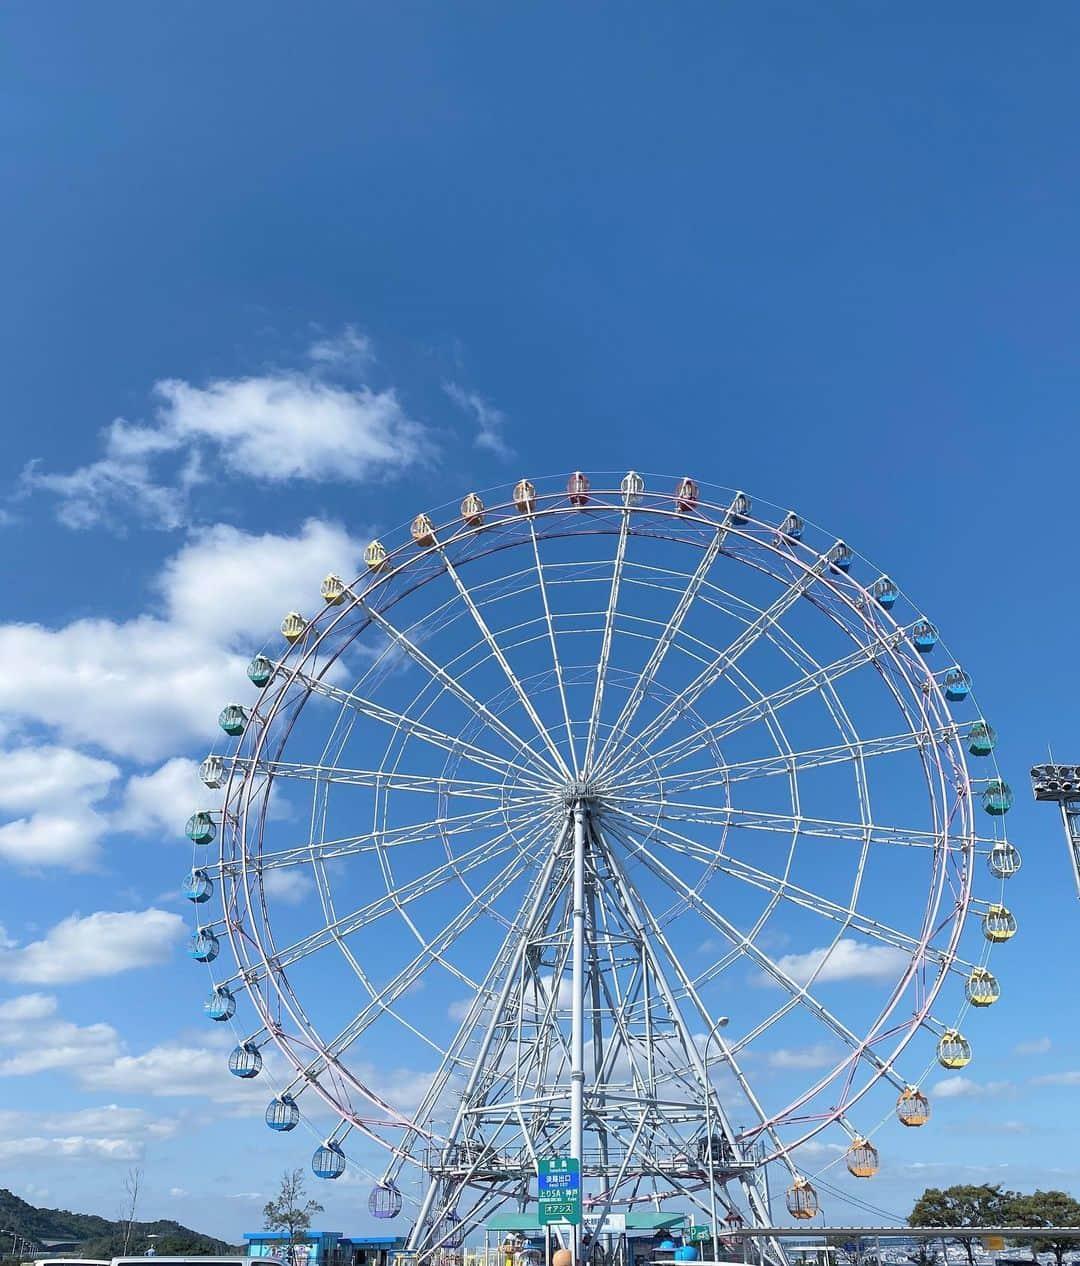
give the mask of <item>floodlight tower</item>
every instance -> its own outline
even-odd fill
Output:
[[[1048,764],[1032,767],[1030,772],[1035,800],[1056,802],[1060,807],[1078,897],[1080,897],[1080,766]]]

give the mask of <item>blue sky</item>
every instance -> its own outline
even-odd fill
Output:
[[[1065,5],[706,5],[227,6],[6,5],[0,71],[8,195],[0,206],[4,242],[5,605],[0,628],[6,949],[0,956],[0,1141],[19,1193],[36,1202],[114,1213],[128,1164],[146,1166],[145,1210],[234,1237],[251,1228],[282,1167],[307,1162],[309,1135],[267,1140],[262,1103],[222,1071],[229,1042],[201,1017],[206,974],[186,961],[176,884],[190,862],[180,832],[192,796],[186,764],[214,742],[216,709],[243,688],[246,658],[331,567],[347,571],[371,533],[477,488],[568,469],[685,471],[800,510],[888,570],[945,632],[1000,734],[999,762],[1018,793],[1009,828],[1026,861],[1010,895],[1022,932],[994,961],[1005,996],[985,1018],[965,1091],[940,1100],[932,1129],[883,1134],[889,1164],[863,1197],[900,1214],[926,1182],[975,1177],[1080,1190],[1068,1143],[1080,1122],[1080,1047],[1061,961],[1071,944],[1077,905],[1054,814],[1030,803],[1026,768],[1047,753],[1074,760],[1075,601],[1066,581],[1074,537],[1080,180],[1075,162],[1080,14]],[[359,1182],[319,1192],[339,1230],[365,1224]]]

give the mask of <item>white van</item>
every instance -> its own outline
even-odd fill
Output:
[[[143,1255],[114,1257],[110,1263],[102,1263],[101,1266],[252,1266],[252,1259],[245,1255],[199,1255],[181,1256]],[[288,1266],[281,1258],[273,1257],[257,1258],[258,1266]]]

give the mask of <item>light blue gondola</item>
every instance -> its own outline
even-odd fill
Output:
[[[210,1019],[216,1022],[223,1022],[232,1018],[236,1010],[236,1001],[235,997],[227,986],[223,985],[215,988],[209,996],[205,1005],[206,1012]]]
[[[191,938],[189,945],[189,954],[195,961],[206,963],[214,961],[220,952],[220,942],[215,933],[209,928],[198,928]]]
[[[291,1096],[286,1093],[272,1099],[267,1106],[264,1119],[268,1127],[279,1132],[287,1132],[295,1128],[300,1119],[300,1110]]]
[[[973,723],[968,733],[968,750],[971,755],[982,757],[990,755],[996,746],[997,735],[992,725],[981,719]]]
[[[181,883],[181,895],[193,903],[202,904],[209,900],[213,892],[213,883],[204,869],[195,868],[190,871]]]
[[[316,1177],[323,1179],[331,1180],[339,1178],[345,1170],[346,1164],[345,1157],[340,1145],[329,1139],[314,1151],[312,1158],[311,1167]]]
[[[230,1073],[242,1079],[250,1079],[256,1077],[262,1069],[263,1059],[259,1048],[252,1042],[245,1042],[234,1048],[229,1057],[228,1066]]]

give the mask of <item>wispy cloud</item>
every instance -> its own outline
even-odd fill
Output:
[[[1050,1036],[1044,1036],[1019,1043],[1013,1048],[1014,1054],[1021,1056],[1031,1056],[1045,1054],[1051,1050],[1052,1044]]]
[[[510,460],[515,454],[504,438],[503,431],[506,420],[505,415],[476,392],[469,391],[454,382],[447,382],[442,385],[446,393],[455,404],[474,419],[477,427],[477,433],[474,440],[475,447],[489,452],[503,460]]]

